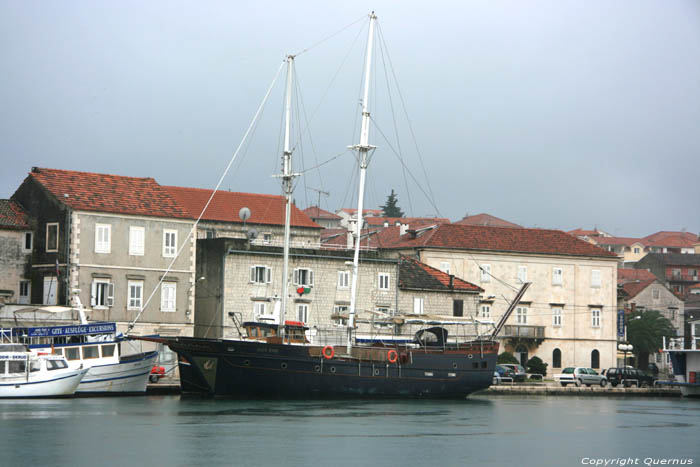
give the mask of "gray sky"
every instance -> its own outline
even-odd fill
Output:
[[[700,3],[696,1],[519,1],[189,2],[31,2],[0,0],[0,198],[10,197],[32,166],[154,177],[161,184],[213,187],[233,154],[286,53],[301,51],[375,9],[387,49],[372,91],[378,96],[387,88],[383,70],[391,60],[440,214],[453,220],[483,211],[523,225],[566,229],[597,226],[619,236],[642,236],[661,230],[700,231],[698,167],[700,160]],[[367,24],[364,20],[296,58],[305,114],[297,126],[311,127],[295,154],[298,171],[335,156],[359,141],[355,125]],[[386,140],[375,127],[370,141],[379,147],[369,168],[367,207],[379,207],[393,187],[404,211],[413,216],[437,214],[416,184],[405,177],[392,148],[399,150],[389,103],[395,108],[402,157],[424,191],[429,191],[397,93],[391,98],[373,97],[370,110]],[[223,184],[226,190],[279,194],[278,169],[283,79],[281,75],[249,146]],[[306,187],[331,191],[320,205],[328,210],[355,206],[352,154],[347,154],[301,178],[294,196],[300,208],[316,203],[317,195]]]

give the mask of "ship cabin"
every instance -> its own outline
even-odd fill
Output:
[[[245,322],[241,324],[245,330],[247,339],[270,343],[282,343],[282,337],[278,335],[278,324],[259,322]],[[284,341],[288,343],[298,343],[300,344],[309,343],[306,337],[306,332],[308,328],[303,322],[297,321],[291,321],[287,320],[285,323],[285,336]]]

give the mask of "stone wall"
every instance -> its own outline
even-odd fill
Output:
[[[24,249],[25,232],[16,230],[0,230],[0,303],[19,303],[19,287],[21,279],[29,279],[28,274],[28,270],[31,257],[31,252]]]

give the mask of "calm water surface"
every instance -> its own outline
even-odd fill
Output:
[[[474,465],[582,465],[581,458],[637,458],[642,466],[645,459],[693,459],[693,465],[700,464],[700,401],[681,399],[625,399],[621,398],[474,396],[464,402],[318,401],[238,401],[181,398],[177,396],[148,396],[125,398],[92,398],[57,400],[0,401],[0,466],[49,465],[108,466],[315,465],[408,465],[431,466]]]

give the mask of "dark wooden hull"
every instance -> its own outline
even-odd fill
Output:
[[[178,354],[182,393],[227,397],[294,398],[463,398],[472,393],[489,387],[492,382],[499,344],[488,341],[479,341],[442,348],[409,348],[403,347],[354,349],[352,358],[339,356],[345,349],[338,348],[335,357],[324,359],[319,346],[276,344],[244,340],[222,340],[179,337],[161,339]],[[397,362],[391,363],[387,355],[392,348],[397,351]]]

